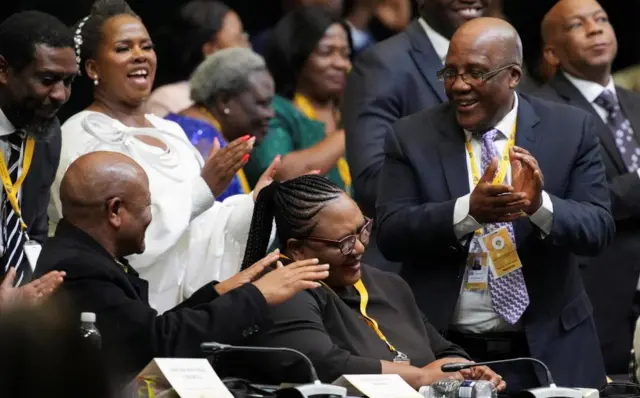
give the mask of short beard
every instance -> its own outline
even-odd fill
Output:
[[[13,108],[4,110],[6,116],[17,130],[21,130],[26,132],[27,136],[32,137],[38,141],[47,141],[56,129],[59,129],[60,125],[59,121],[57,117],[47,118],[39,118],[32,113],[30,114],[21,110]]]
[[[60,123],[57,117],[45,119],[37,119],[33,120],[29,123],[25,124],[21,129],[25,131],[28,137],[32,137],[37,141],[47,141],[52,136],[55,131],[60,129]]]

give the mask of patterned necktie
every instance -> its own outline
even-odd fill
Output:
[[[494,310],[510,324],[514,324],[519,320],[529,304],[529,297],[521,268],[499,278],[495,279],[490,271],[489,274],[489,286]],[[500,132],[494,129],[487,132],[482,136],[482,143],[481,166],[483,174],[493,158],[498,156],[494,141]],[[494,223],[485,225],[483,233],[490,233],[502,227],[506,227],[511,238],[515,244],[515,237],[512,223]],[[482,251],[479,236],[474,234],[470,248],[470,253],[478,253]]]
[[[20,225],[20,220],[11,205],[5,190],[2,203],[3,236],[4,252],[0,260],[2,265],[2,269],[5,275],[12,266],[16,268],[16,285],[20,285],[23,280],[26,281],[30,280],[31,274],[31,270],[29,264],[23,264],[24,253],[23,248],[26,239],[25,234]],[[23,132],[17,132],[8,136],[8,141],[10,149],[9,161],[6,163],[12,183],[16,182],[18,178],[19,165],[24,137]],[[18,198],[20,203],[21,192],[18,191]]]
[[[629,173],[630,172],[635,172],[639,169],[640,151],[640,146],[635,136],[629,121],[624,114],[622,110],[615,94],[609,90],[604,90],[593,102],[608,111],[607,123],[613,135],[618,150]]]

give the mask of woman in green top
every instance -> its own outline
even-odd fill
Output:
[[[254,184],[276,155],[283,156],[276,178],[280,180],[290,179],[317,170],[345,190],[350,191],[351,179],[344,155],[345,148],[344,131],[340,127],[339,101],[345,86],[346,76],[351,66],[349,58],[351,51],[350,39],[345,25],[320,6],[299,7],[286,15],[275,28],[265,58],[274,78],[277,95],[272,102],[275,116],[271,123],[268,134],[260,145],[254,149],[251,159],[244,169],[250,184]]]

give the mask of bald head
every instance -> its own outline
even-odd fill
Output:
[[[119,197],[124,199],[136,195],[144,195],[146,189],[148,192],[148,180],[145,172],[136,162],[126,155],[113,152],[99,151],[84,155],[75,160],[67,170],[61,183],[60,194],[62,205],[63,217],[72,218],[79,216],[84,217],[88,214],[95,214],[95,206],[100,206],[106,203],[110,198]]]
[[[149,182],[145,171],[131,158],[120,153],[101,151],[82,155],[70,165],[61,182],[60,193],[63,217],[72,224],[88,233],[116,258],[143,252],[145,231],[151,220]]]
[[[454,34],[451,40],[442,76],[449,101],[455,108],[458,122],[461,127],[471,132],[481,132],[494,127],[514,106],[514,91],[521,78],[522,48],[521,41],[517,32],[509,23],[497,18],[477,18],[462,25]]]
[[[541,32],[545,46],[544,51],[545,61],[554,68],[561,68],[576,77],[600,83],[605,86],[609,80],[611,67],[617,51],[617,43],[614,31],[604,10],[596,0],[559,0],[545,16],[541,28]]]
[[[462,25],[454,34],[451,40],[449,52],[458,50],[490,52],[492,57],[499,57],[505,62],[513,62],[518,64],[522,64],[523,55],[522,44],[520,37],[514,27],[510,24],[502,19],[486,17],[472,20]]]

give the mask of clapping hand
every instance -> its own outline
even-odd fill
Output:
[[[470,196],[469,205],[469,214],[478,222],[482,224],[500,222],[511,222],[523,216],[521,210],[530,207],[530,202],[525,193],[516,191],[512,186],[500,184],[493,184],[493,179],[498,167],[497,159],[494,158],[474,189]]]
[[[244,136],[235,140],[224,148],[220,149],[220,144],[216,137],[214,140],[212,149],[201,171],[201,175],[211,190],[214,196],[218,196],[225,191],[238,171],[247,163],[255,142],[255,137]]]
[[[512,170],[512,184],[516,192],[524,194],[529,204],[522,209],[526,214],[530,215],[534,214],[542,205],[542,192],[544,184],[544,178],[537,161],[528,151],[522,148],[515,146],[510,151],[510,158]]]
[[[43,301],[51,295],[62,283],[66,273],[61,271],[52,271],[37,279],[25,285],[18,287],[13,287],[16,276],[16,272],[15,268],[11,267],[0,285],[0,312],[19,306],[28,306],[37,304]]]

